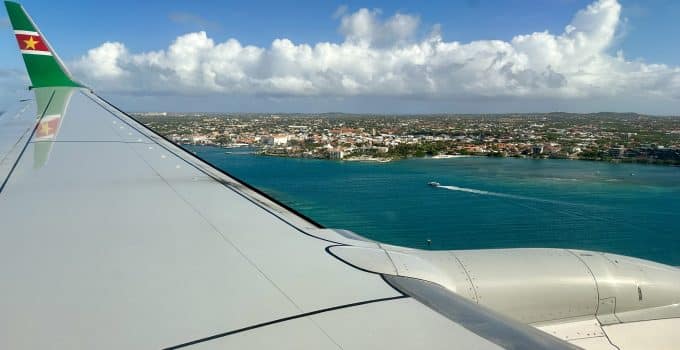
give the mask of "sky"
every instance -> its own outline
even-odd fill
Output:
[[[127,111],[452,113],[548,112],[552,111],[585,112],[613,111],[671,115],[680,115],[680,46],[672,40],[680,36],[680,2],[668,0],[570,0],[352,1],[214,1],[210,0],[93,2],[62,0],[57,7],[50,1],[27,0],[21,2],[77,79]],[[0,12],[0,25],[7,35],[0,35],[0,109],[15,100],[29,83],[5,11]]]

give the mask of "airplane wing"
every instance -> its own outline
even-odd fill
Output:
[[[577,347],[551,330],[541,330],[528,324],[546,319],[522,319],[486,306],[461,255],[428,257],[425,252],[383,245],[342,230],[327,229],[170,142],[102,98],[72,77],[37,27],[19,4],[5,2],[31,82],[35,97],[0,116],[0,298],[0,347],[6,349],[181,349],[259,349],[263,348],[306,349],[452,349],[565,349]],[[447,258],[450,269],[436,265]]]

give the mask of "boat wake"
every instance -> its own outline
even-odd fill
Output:
[[[562,201],[551,200],[533,197],[501,193],[462,187],[455,186],[439,185],[438,188],[440,188],[455,191],[470,193],[481,195],[499,197],[503,198],[537,202],[554,204],[563,205],[581,205]]]

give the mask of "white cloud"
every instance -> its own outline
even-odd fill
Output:
[[[273,96],[319,96],[323,97],[368,96],[388,96],[421,99],[482,98],[504,97],[574,99],[651,97],[669,99],[680,98],[680,68],[627,60],[622,53],[614,54],[609,53],[621,22],[621,5],[615,0],[598,0],[577,13],[561,34],[541,32],[515,36],[511,41],[487,40],[465,43],[443,40],[437,25],[426,38],[418,39],[419,17],[399,13],[384,19],[378,10],[361,9],[351,14],[344,8],[338,13],[343,41],[338,43],[297,44],[288,39],[275,39],[268,48],[244,45],[234,38],[218,44],[203,31],[181,35],[166,50],[131,54],[122,43],[108,42],[91,50],[74,64],[75,73],[93,86],[111,91],[156,94],[243,94]]]
[[[372,46],[376,47],[391,46],[396,44],[405,42],[413,37],[419,24],[419,18],[414,16],[397,13],[393,16],[382,23],[379,18],[380,10],[370,10],[363,8],[352,14],[342,16],[341,21],[340,32],[346,37],[346,43],[350,43],[362,46]]]
[[[107,42],[98,47],[90,50],[88,50],[87,59],[81,59],[76,68],[90,78],[97,80],[111,80],[121,78],[126,72],[119,65],[120,58],[129,56],[127,50],[123,44],[116,42]]]

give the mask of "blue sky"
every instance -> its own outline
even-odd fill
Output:
[[[276,38],[288,38],[296,42],[338,41],[342,39],[337,30],[338,20],[332,16],[339,7],[347,6],[350,11],[362,8],[379,8],[386,14],[401,12],[420,15],[425,25],[441,24],[444,38],[449,40],[468,41],[484,39],[496,39],[507,40],[518,34],[547,30],[558,33],[569,22],[574,13],[591,2],[582,0],[504,1],[473,0],[461,1],[296,1],[292,3],[283,1],[131,1],[99,2],[63,0],[55,7],[51,1],[37,1],[27,0],[21,2],[58,50],[64,60],[74,59],[105,41],[122,41],[133,51],[161,49],[178,36],[189,31],[205,29],[216,39],[238,38],[243,43],[267,46]],[[621,1],[624,16],[629,19],[625,36],[617,46],[629,56],[659,63],[680,64],[680,47],[668,39],[680,37],[680,2],[668,0],[647,0],[643,1]],[[18,68],[23,67],[11,34],[0,37],[0,66]],[[183,21],[177,18],[177,14],[192,15],[206,22],[188,19]]]
[[[277,37],[289,39],[293,44],[344,43],[352,34],[341,28],[343,17],[348,18],[366,8],[376,21],[386,23],[396,14],[406,14],[419,22],[405,40],[418,44],[437,27],[443,41],[466,43],[482,40],[498,40],[509,42],[518,35],[547,31],[558,36],[579,11],[587,7],[592,1],[573,0],[499,1],[475,0],[455,1],[297,1],[292,3],[283,1],[125,1],[107,2],[61,1],[57,7],[53,2],[25,0],[23,4],[64,60],[72,66],[91,49],[99,47],[105,42],[121,43],[129,55],[165,50],[180,36],[202,30],[217,44],[233,38],[241,44],[267,49]],[[606,46],[603,53],[613,57],[621,50],[627,61],[664,64],[672,68],[680,65],[680,48],[672,39],[680,36],[680,2],[664,0],[630,1],[621,0],[615,35]],[[186,109],[186,103],[181,107],[172,103],[168,94],[198,101],[209,109],[251,109],[317,111],[325,110],[380,111],[380,106],[372,106],[370,100],[375,91],[367,88],[358,91],[369,93],[343,93],[338,96],[324,92],[301,93],[282,90],[277,91],[214,89],[196,93],[192,90],[151,92],[145,100],[149,109]],[[411,104],[402,102],[400,109],[428,112],[428,105],[433,106],[431,111],[472,112],[496,111],[505,108],[532,110],[568,109],[575,95],[566,92],[545,95],[520,92],[508,95],[478,91],[461,95],[438,91],[440,98],[418,98],[425,93],[410,90],[384,94],[378,93],[382,105],[389,105],[391,97],[398,101],[411,100]],[[3,12],[0,22],[8,30],[0,38],[0,70],[15,70],[24,68]],[[101,85],[125,106],[134,109],[148,109],[128,96],[137,91],[127,91],[122,84],[133,81],[106,82]],[[615,95],[596,95],[578,96],[587,108],[617,110],[620,106]],[[661,108],[656,104],[641,108],[641,112],[670,113],[679,105],[670,97]],[[611,104],[591,104],[593,99],[612,100]],[[474,107],[478,100],[484,100],[486,107]],[[454,105],[446,104],[451,98],[460,102]],[[565,72],[567,82],[574,81]]]

